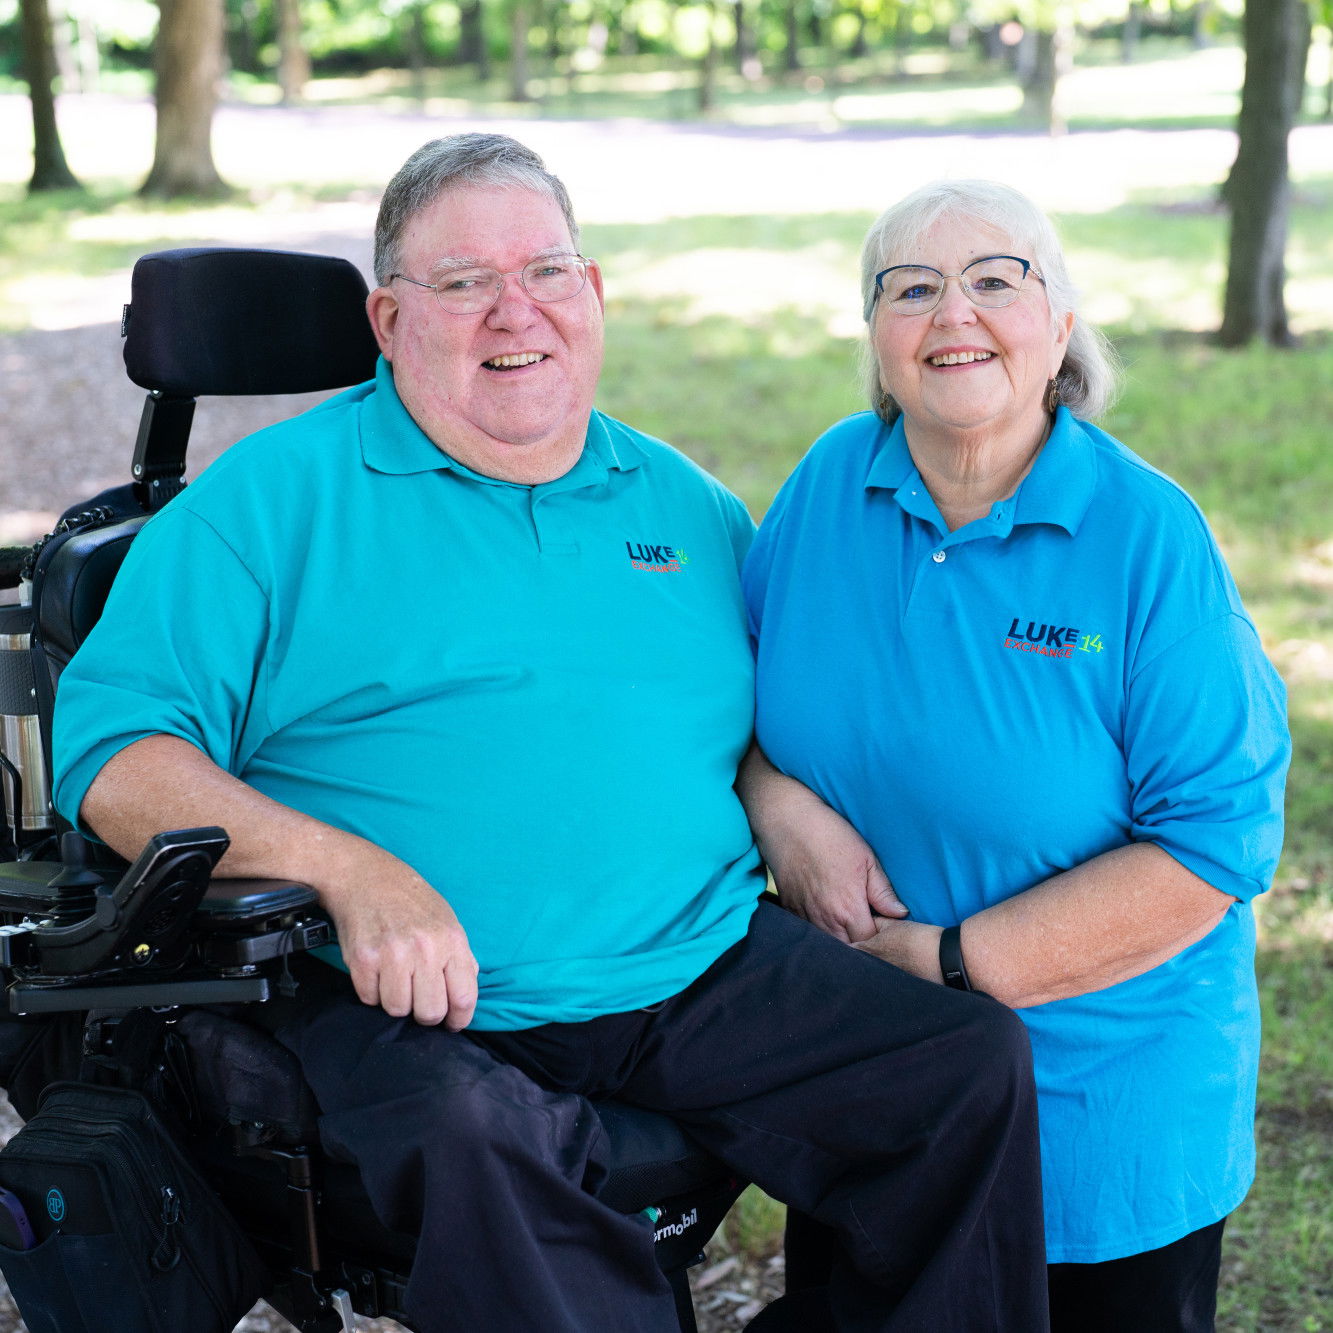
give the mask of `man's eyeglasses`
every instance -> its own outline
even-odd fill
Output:
[[[881,296],[896,313],[907,315],[925,314],[935,309],[941,301],[948,280],[956,277],[966,297],[979,307],[992,309],[1007,306],[1017,299],[1023,281],[1030,271],[1044,286],[1044,278],[1028,261],[1013,256],[997,255],[980,258],[969,263],[959,274],[945,274],[933,267],[921,265],[896,265],[877,273],[875,279],[877,298]]]
[[[463,315],[487,311],[498,301],[506,277],[516,274],[524,290],[536,301],[548,303],[570,299],[582,291],[586,283],[589,260],[577,254],[557,254],[533,258],[522,269],[503,274],[488,267],[469,267],[450,270],[435,283],[425,283],[398,272],[390,275],[389,281],[398,278],[433,292],[440,307],[448,313]]]

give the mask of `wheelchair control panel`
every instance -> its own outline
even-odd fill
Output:
[[[332,927],[316,908],[316,896],[309,887],[280,881],[212,879],[213,872],[229,843],[222,828],[210,827],[163,832],[152,838],[139,857],[119,876],[88,866],[84,840],[75,832],[61,837],[61,862],[17,861],[0,865],[0,979],[11,1014],[34,1014],[87,1009],[127,1009],[188,1004],[260,1001],[270,997],[272,961],[332,942]]]

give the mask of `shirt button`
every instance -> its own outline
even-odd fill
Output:
[[[933,553],[932,558],[935,563],[943,563],[946,559],[946,552],[942,550],[938,550]]]

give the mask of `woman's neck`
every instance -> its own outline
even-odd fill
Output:
[[[1030,431],[999,438],[972,432],[931,433],[917,430],[911,422],[904,422],[908,445],[917,468],[950,532],[988,514],[995,503],[1011,497],[1033,466],[1050,433],[1052,419],[1043,413],[1040,424]]]

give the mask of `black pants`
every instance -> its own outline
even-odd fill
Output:
[[[1051,1264],[1048,1270],[1052,1333],[1213,1333],[1223,1228],[1225,1219],[1157,1249],[1103,1263],[1087,1264],[1071,1263]]]
[[[422,1333],[487,1330],[544,1333],[668,1333],[676,1327],[672,1298],[655,1262],[650,1228],[601,1204],[595,1194],[605,1154],[604,1132],[584,1096],[610,1096],[671,1115],[730,1168],[836,1230],[840,1248],[827,1291],[835,1328],[852,1332],[1044,1333],[1047,1322],[1035,1101],[1026,1034],[1019,1020],[999,1004],[922,981],[840,943],[774,907],[761,906],[746,936],[685,991],[652,1010],[514,1032],[452,1034],[360,1004],[352,993],[295,1008],[277,1032],[299,1057],[323,1111],[320,1136],[331,1155],[357,1163],[372,1202],[386,1225],[421,1235],[406,1306]]]

